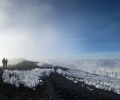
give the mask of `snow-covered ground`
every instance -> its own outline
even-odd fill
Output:
[[[106,90],[112,91],[118,94],[120,94],[120,80],[118,79],[108,77],[100,75],[98,75],[94,74],[81,71],[73,70],[64,71],[60,69],[58,69],[57,72],[58,73],[63,75],[66,76],[67,79],[74,81],[74,83],[77,83],[79,81],[84,82],[84,84],[86,84],[94,86],[97,88],[103,89]]]
[[[76,70],[74,70],[70,69],[72,70],[63,71],[63,70],[59,68],[56,72],[59,74],[60,74],[66,77],[66,79],[68,79],[74,81],[75,84],[79,82],[80,81],[85,83],[83,84],[86,84],[94,86],[97,88],[103,89],[106,90],[112,91],[118,94],[120,94],[120,79],[118,79],[107,77],[102,75],[98,75],[82,71]],[[44,83],[41,78],[41,77],[45,75],[49,76],[51,72],[55,72],[55,70],[53,69],[43,69],[37,68],[35,69],[34,69],[26,71],[20,71],[16,70],[12,71],[8,70],[5,70],[2,77],[3,77],[3,81],[6,83],[14,84],[15,86],[19,87],[20,84],[22,84],[26,87],[33,88],[33,89],[38,85],[40,84],[41,85]]]

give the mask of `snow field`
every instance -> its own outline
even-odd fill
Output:
[[[50,73],[55,71],[53,70],[55,69],[42,69],[37,68],[30,70],[26,71],[22,71],[14,70],[15,71],[8,70],[4,70],[4,72],[2,76],[3,80],[5,83],[9,83],[15,85],[17,87],[19,87],[20,84],[22,84],[26,87],[32,88],[35,89],[34,86],[35,88],[38,84],[42,85],[43,84],[43,80],[42,82],[41,77],[47,75],[48,77]]]
[[[94,86],[97,88],[106,90],[116,92],[114,93],[120,94],[120,80],[118,79],[107,77],[100,75],[98,75],[86,72],[81,71],[71,70],[64,71],[60,69],[59,70],[58,68],[57,73],[64,75],[62,76],[66,76],[67,79],[74,81],[74,83],[77,83],[79,81],[84,82],[84,84],[86,84]],[[73,78],[74,77],[76,78]]]

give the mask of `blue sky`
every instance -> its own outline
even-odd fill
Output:
[[[120,58],[120,45],[119,47],[120,41],[120,0],[4,0],[0,0],[0,42],[1,48],[0,52],[1,58],[5,57],[10,58],[24,58],[28,59],[37,60],[41,58]]]

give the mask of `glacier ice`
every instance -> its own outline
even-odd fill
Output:
[[[96,74],[97,74],[111,77],[120,79],[120,69],[112,68],[99,68],[95,71],[93,72]]]

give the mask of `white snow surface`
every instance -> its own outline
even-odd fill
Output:
[[[120,79],[117,79],[113,78],[100,75],[98,75],[86,72],[75,70],[70,70],[64,71],[60,69],[59,70],[58,68],[57,73],[64,75],[62,76],[66,76],[67,79],[74,81],[74,83],[76,83],[80,81],[85,83],[83,84],[86,84],[94,86],[97,88],[103,89],[105,90],[112,91],[118,94],[120,94]]]
[[[15,70],[14,71],[8,70],[4,70],[4,72],[2,76],[3,80],[5,83],[9,83],[15,85],[17,87],[19,87],[20,84],[22,84],[26,87],[32,88],[35,89],[34,86],[35,88],[38,84],[42,85],[43,84],[43,80],[42,82],[41,77],[47,75],[48,77],[50,73],[55,71],[53,70],[55,69],[44,69],[36,68],[34,69],[25,71],[21,71]]]

